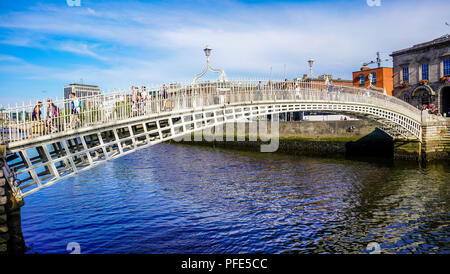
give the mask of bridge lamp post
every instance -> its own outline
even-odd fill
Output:
[[[192,82],[192,84],[195,84],[199,78],[203,76],[208,70],[209,69],[214,72],[220,74],[219,79],[219,80],[224,82],[225,81],[227,80],[226,74],[225,74],[224,70],[219,69],[215,69],[210,66],[210,58],[212,49],[208,46],[206,46],[203,50],[205,54],[206,58],[206,66],[204,70],[199,74],[195,76]]]
[[[211,54],[212,49],[210,48],[208,47],[210,46],[206,46],[204,49],[205,54],[207,58],[207,63],[209,63],[209,58]]]

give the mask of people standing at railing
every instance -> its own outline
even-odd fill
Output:
[[[281,99],[287,99],[288,95],[288,92],[289,84],[287,79],[286,78],[282,84],[282,90],[283,90],[282,94],[283,98]]]
[[[71,113],[70,117],[70,121],[69,128],[77,127],[77,124],[80,125],[81,125],[81,121],[79,117],[79,116],[81,112],[81,101],[77,98],[75,93],[73,91],[70,95],[71,100],[70,109],[70,113]],[[73,124],[74,120],[77,123],[75,126]]]
[[[163,106],[163,111],[168,110],[172,109],[171,108],[171,103],[168,99],[168,92],[167,87],[164,83],[162,90]]]
[[[40,121],[41,119],[42,112],[41,111],[42,103],[41,101],[37,101],[39,102],[34,106],[32,114],[32,121]]]
[[[140,87],[136,87],[137,93],[137,101],[138,115],[142,115],[143,110],[142,106],[143,100],[143,94],[141,89],[138,88]]]
[[[138,88],[134,86],[131,87],[132,95],[132,104],[130,116],[133,117],[137,116],[139,109],[139,88]]]
[[[44,127],[41,120],[42,111],[41,110],[42,106],[42,102],[40,101],[38,101],[38,102],[34,107],[33,109],[31,119],[32,117],[32,133],[30,136],[34,134],[38,134],[39,135],[43,133]]]
[[[331,80],[328,88],[328,92],[332,92],[334,87],[333,83]]]
[[[47,129],[49,133],[53,133],[57,131],[56,123],[56,119],[58,115],[58,109],[54,103],[52,102],[50,98],[48,98],[47,101],[47,106],[48,104],[47,111],[47,119],[46,123]]]
[[[256,87],[255,99],[256,101],[261,100],[262,102],[263,98],[263,86],[262,81],[259,81]]]
[[[145,86],[141,86],[140,94],[141,98],[141,104],[140,108],[141,110],[141,114],[144,114],[146,112],[147,102],[149,98],[148,93]]]
[[[296,83],[295,86],[295,98],[296,100],[300,100],[301,98],[301,96],[300,87],[298,83]]]

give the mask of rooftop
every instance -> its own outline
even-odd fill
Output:
[[[436,39],[426,42],[414,45],[414,46],[404,49],[396,51],[393,52],[390,56],[400,55],[403,54],[423,49],[429,47],[434,46],[443,45],[447,44],[450,45],[450,35],[446,33],[446,35],[440,37]]]
[[[77,83],[73,83],[68,85],[69,86],[76,86],[91,87],[97,88],[100,86],[94,85],[90,85]]]
[[[378,67],[374,68],[366,67],[362,67],[360,70],[352,72],[355,73],[367,72],[374,71],[387,69],[391,69],[392,71],[392,67]]]

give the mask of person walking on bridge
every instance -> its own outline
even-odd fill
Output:
[[[171,103],[168,99],[168,95],[167,86],[164,84],[162,88],[162,92],[163,106],[163,111],[168,110],[172,109],[171,108]]]
[[[141,92],[140,90],[141,100],[141,105],[140,110],[141,108],[141,114],[146,113],[147,107],[147,102],[149,98],[148,93],[145,86],[141,86]]]
[[[71,128],[73,127],[73,123],[74,121],[81,125],[81,122],[79,118],[79,115],[81,111],[81,101],[77,98],[75,93],[73,91],[70,95],[71,101],[71,112],[69,128]]]
[[[255,100],[257,101],[260,100],[262,101],[263,99],[263,86],[262,81],[259,81],[256,88]]]

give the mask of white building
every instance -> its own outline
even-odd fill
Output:
[[[75,84],[71,84],[64,87],[64,97],[65,99],[69,99],[71,93],[75,93],[76,97],[81,98],[82,106],[85,106],[90,102],[89,98],[82,99],[84,98],[82,97],[87,97],[101,94],[101,91],[99,87],[95,85],[78,84],[74,83]]]

